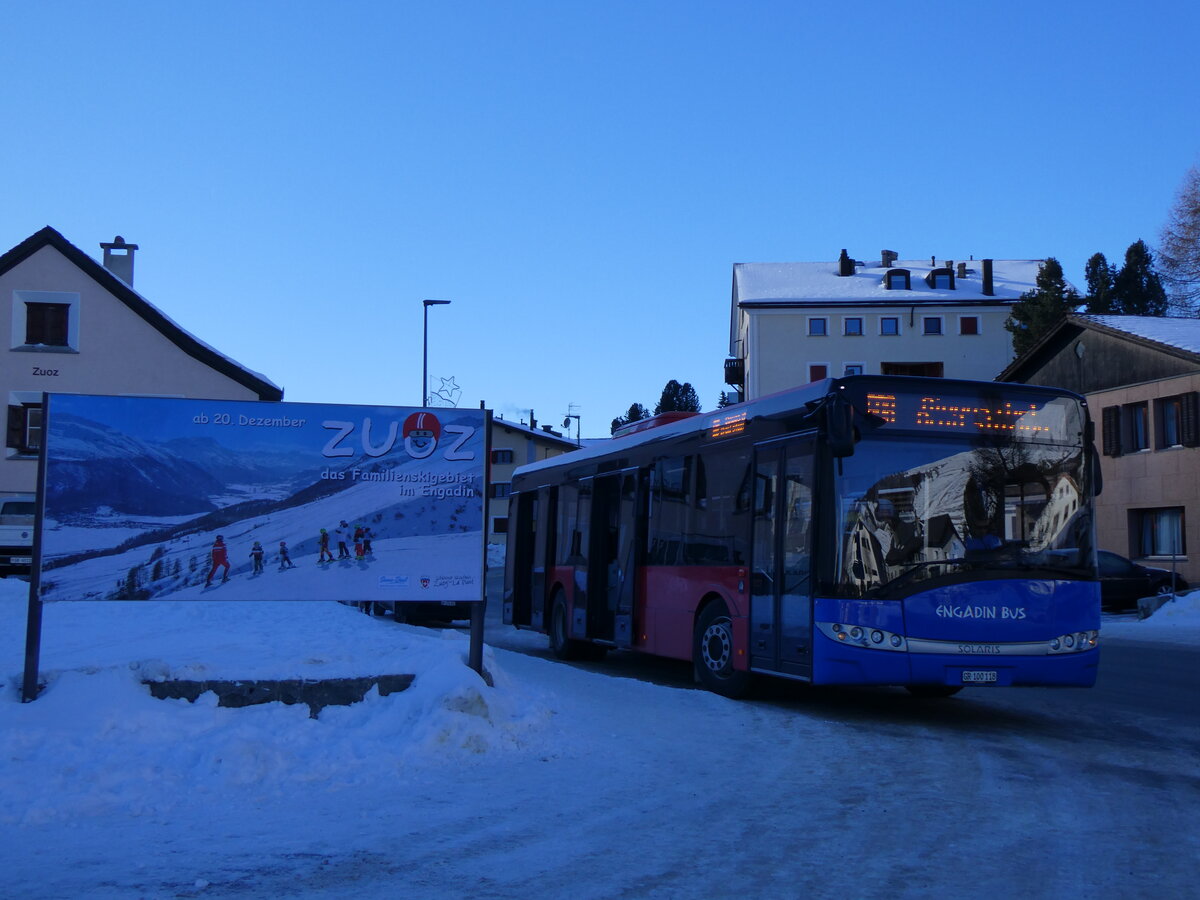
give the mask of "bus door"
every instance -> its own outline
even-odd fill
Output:
[[[813,480],[815,436],[808,433],[755,446],[750,617],[751,668],[800,677],[812,676],[812,604],[811,589]]]
[[[506,590],[503,613],[506,624],[542,627],[545,613],[547,568],[554,565],[554,524],[556,489],[544,486],[534,490],[513,495],[510,501],[510,516],[506,565]]]
[[[612,641],[623,648],[632,645],[635,573],[639,561],[636,557],[638,522],[638,506],[640,499],[638,469],[631,468],[615,473],[597,476],[594,480],[588,595],[591,599],[588,617],[588,633],[591,638]]]

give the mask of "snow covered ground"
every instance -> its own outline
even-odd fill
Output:
[[[484,662],[496,685],[490,688],[465,665],[469,639],[463,631],[423,629],[370,618],[335,602],[54,603],[46,605],[40,668],[48,684],[36,703],[20,704],[27,585],[11,577],[0,582],[0,869],[5,897],[530,897],[675,897],[701,890],[709,877],[697,856],[709,841],[742,842],[740,867],[763,873],[756,889],[716,880],[708,896],[798,896],[815,893],[780,873],[758,835],[781,827],[753,812],[784,788],[798,799],[853,792],[876,810],[847,827],[843,865],[880,833],[907,827],[906,801],[869,788],[890,774],[869,762],[869,746],[846,748],[847,730],[817,714],[767,721],[758,705],[606,675],[489,647]],[[153,700],[142,680],[326,677],[415,673],[409,690],[323,711],[313,719],[303,705],[220,709],[211,693],[194,702]],[[729,797],[717,759],[753,755],[756,740],[793,740],[802,751],[760,796]],[[1199,591],[1165,607],[1147,621],[1106,619],[1104,636],[1200,644]],[[705,834],[714,810],[729,802],[745,805],[744,834]],[[923,896],[943,884],[901,879],[896,885],[865,882],[860,896]],[[1023,787],[997,771],[982,786],[1019,805]],[[614,809],[614,795],[648,822],[648,834],[631,834]],[[641,858],[642,880],[623,884],[621,857]],[[860,750],[861,767],[831,773],[829,761]],[[580,860],[612,875],[601,881],[577,882]],[[1045,884],[1051,896],[1059,878],[1076,878],[1068,864]]]

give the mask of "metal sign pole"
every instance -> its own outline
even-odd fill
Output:
[[[22,702],[30,702],[36,699],[39,691],[38,676],[42,627],[42,604],[40,597],[42,534],[42,523],[44,519],[44,511],[46,471],[46,441],[50,412],[48,394],[42,393],[43,426],[38,466],[37,491],[27,613],[27,627]]]

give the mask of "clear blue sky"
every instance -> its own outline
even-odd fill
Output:
[[[0,250],[50,224],[91,255],[117,234],[139,244],[134,287],[188,330],[284,387],[290,401],[417,405],[421,378],[421,299],[452,299],[430,313],[429,368],[434,384],[454,376],[464,404],[556,424],[577,403],[584,436],[601,436],[633,400],[652,406],[668,378],[692,382],[709,409],[722,389],[733,262],[833,260],[843,246],[862,260],[887,247],[907,258],[1059,258],[1078,284],[1087,258],[1098,250],[1116,262],[1138,237],[1154,244],[1185,172],[1200,161],[1200,7],[1193,2],[1103,3],[752,3],[374,2],[22,3],[5,9]]]

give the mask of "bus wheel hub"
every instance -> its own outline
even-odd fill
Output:
[[[731,659],[731,641],[728,627],[725,620],[718,620],[710,624],[704,634],[702,643],[704,661],[708,669],[715,673],[719,673],[728,667]]]

